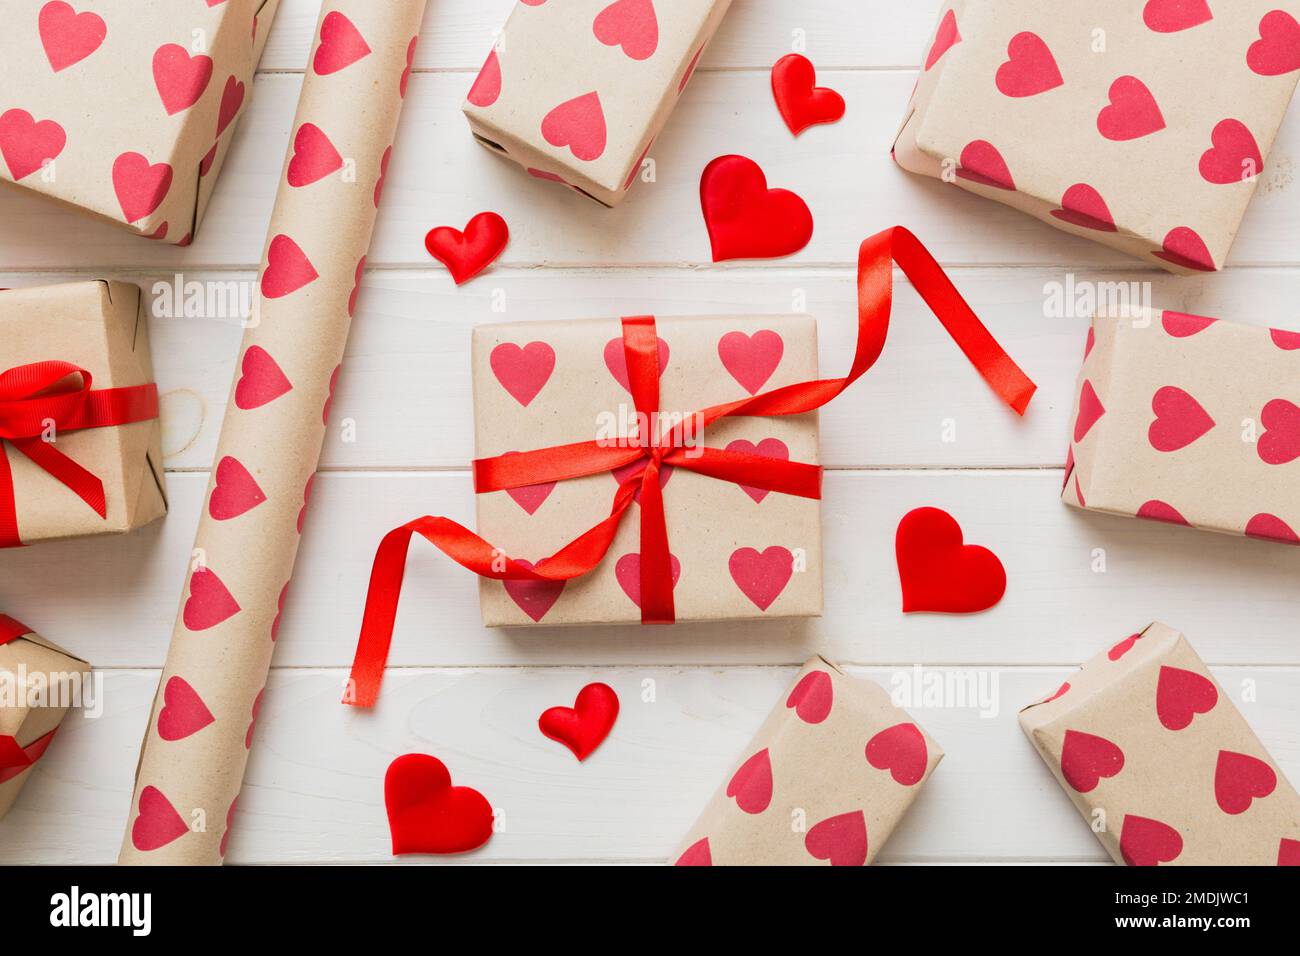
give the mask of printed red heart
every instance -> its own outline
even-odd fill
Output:
[[[299,129],[295,137],[293,155],[288,166],[287,181],[291,187],[300,188],[317,182],[334,172],[343,168],[343,158],[326,134],[315,124],[306,121]]]
[[[354,317],[362,286],[367,257],[363,255],[358,262],[354,275],[354,284],[348,300],[348,317]],[[337,367],[331,382],[330,401],[333,396],[333,389],[338,372]],[[324,417],[328,425],[329,405],[329,399],[327,402]]]
[[[753,455],[785,461],[789,461],[790,453],[787,445],[779,439],[773,438],[768,438],[760,441],[757,445],[744,439],[738,439],[733,441],[726,446],[725,451],[742,454]],[[757,503],[761,503],[770,492],[766,489],[740,485],[738,486]]]
[[[1123,751],[1116,744],[1102,737],[1067,729],[1063,740],[1060,764],[1062,775],[1066,781],[1075,791],[1085,794],[1094,791],[1103,778],[1113,778],[1123,770],[1125,762]]]
[[[558,600],[567,584],[563,581],[521,581],[503,581],[507,594],[516,605],[536,623],[540,623]],[[532,562],[522,559],[515,559],[517,563],[530,570],[535,566]]]
[[[266,501],[268,498],[246,467],[234,457],[226,456],[218,463],[216,471],[216,483],[209,502],[209,513],[214,520],[225,521],[240,517]]]
[[[292,390],[292,384],[269,353],[260,346],[250,346],[246,351],[241,363],[241,377],[236,386],[235,405],[242,410],[252,410],[263,406],[277,399]]]
[[[1069,682],[1064,682],[1057,691],[1042,701],[1041,704],[1047,704],[1059,699],[1069,692],[1071,686]]]
[[[768,188],[767,179],[762,169],[749,158],[728,154],[711,161],[702,174],[700,188],[702,210],[711,242],[713,262],[747,258],[766,259],[791,255],[805,248],[812,238],[814,228],[812,215],[803,199],[789,190]]]
[[[1080,183],[1070,187],[1062,198],[1061,208],[1051,211],[1054,217],[1077,226],[1097,231],[1110,232],[1118,231],[1110,209],[1098,191],[1088,184]]]
[[[512,343],[502,343],[493,349],[490,356],[490,365],[497,380],[520,405],[526,407],[535,399],[549,380],[556,364],[555,352],[549,344],[539,341],[529,343],[522,348]]]
[[[427,234],[425,244],[430,254],[446,266],[458,286],[480,274],[502,254],[509,240],[508,226],[504,218],[494,212],[481,212],[471,219],[463,232],[448,226],[437,227]]]
[[[924,69],[927,73],[950,49],[962,40],[954,11],[949,9],[945,14],[940,23],[933,43],[925,61]]]
[[[418,45],[419,38],[416,34],[409,42],[406,55],[406,62],[399,81],[399,96],[404,100],[407,93],[410,78]]]
[[[186,47],[172,43],[160,46],[154,53],[152,67],[155,85],[167,114],[172,115],[182,112],[195,104],[206,90],[213,72],[213,59],[203,54],[190,55]]]
[[[787,709],[794,709],[797,715],[803,722],[814,725],[824,722],[830,714],[833,703],[833,681],[826,671],[816,670],[805,675],[796,685],[787,699],[786,704]]]
[[[1164,129],[1166,125],[1163,115],[1154,97],[1147,86],[1135,76],[1121,76],[1111,85],[1109,93],[1110,103],[1098,114],[1097,127],[1102,136],[1111,141],[1127,141],[1147,136]]]
[[[978,140],[970,143],[963,149],[956,174],[958,178],[990,187],[1014,192],[1016,186],[1008,165],[998,149],[988,141]]]
[[[1267,404],[1262,411],[1260,421],[1265,430],[1260,436],[1257,446],[1258,455],[1267,465],[1285,465],[1300,458],[1300,407],[1285,399],[1275,399]]]
[[[146,157],[137,152],[126,152],[117,157],[113,165],[112,176],[115,192],[126,222],[133,223],[153,213],[161,205],[169,190],[174,176],[170,165],[163,163],[151,165]]]
[[[606,343],[603,353],[604,362],[611,374],[624,390],[630,392],[630,381],[628,371],[624,341],[622,337],[613,339]],[[667,342],[661,338],[657,338],[659,371],[661,377],[668,367],[671,351]]]
[[[467,96],[468,103],[483,109],[494,105],[500,96],[502,85],[502,73],[498,54],[495,47],[489,54]]]
[[[370,54],[371,50],[361,33],[345,15],[337,11],[332,11],[326,15],[321,25],[320,40],[313,61],[313,68],[317,75],[328,75],[344,69]]]
[[[1086,360],[1095,346],[1095,327],[1090,327],[1087,334],[1085,347],[1084,358]]]
[[[1160,821],[1127,814],[1121,825],[1120,848],[1122,857],[1129,866],[1154,866],[1176,860],[1183,850],[1183,839],[1175,829]]]
[[[1001,65],[996,74],[996,86],[1007,97],[1022,98],[1038,95],[1064,85],[1064,80],[1056,60],[1046,42],[1038,35],[1032,32],[1022,32],[1013,37],[1008,46],[1008,60]]]
[[[47,162],[52,161],[61,154],[66,144],[66,131],[54,120],[36,121],[30,112],[20,109],[11,109],[0,115],[0,151],[9,169],[12,179],[16,182],[41,169]]]
[[[568,147],[577,159],[587,162],[595,161],[604,154],[607,142],[607,127],[602,105],[598,93],[594,91],[564,102],[550,110],[544,118],[541,125],[542,135],[549,144],[557,148]]]
[[[96,51],[104,41],[107,32],[105,20],[93,12],[77,13],[71,5],[63,0],[52,0],[41,8],[38,19],[38,30],[46,56],[53,70],[58,72],[84,59]]]
[[[270,631],[271,639],[273,643],[277,641],[282,618],[284,610],[284,605],[289,587],[289,581],[282,586],[277,602],[277,612],[272,624]]]
[[[816,72],[813,63],[804,55],[793,53],[781,58],[773,67],[771,73],[771,85],[777,107],[788,128],[796,136],[812,126],[837,122],[844,117],[846,106],[843,97],[836,90],[816,86]]]
[[[866,760],[874,768],[881,771],[889,771],[894,781],[900,785],[910,787],[920,782],[925,775],[928,764],[928,750],[924,736],[918,727],[911,723],[901,723],[878,733],[871,738],[865,749]]]
[[[794,557],[790,550],[781,546],[771,546],[760,552],[753,548],[741,548],[733,552],[729,559],[729,570],[733,580],[741,591],[761,611],[765,613],[783,592],[793,575]]]
[[[1183,31],[1213,20],[1213,14],[1206,0],[1148,0],[1143,14],[1145,23],[1150,30],[1160,33],[1173,33]]]
[[[1140,632],[1127,638],[1113,646],[1109,651],[1107,655],[1109,660],[1113,662],[1120,660],[1129,652],[1144,635]]]
[[[694,55],[683,74],[678,86],[677,92],[679,96],[685,89],[694,75],[704,51],[705,47],[701,46]]]
[[[303,492],[303,503],[299,510],[296,523],[296,530],[299,535],[302,534],[309,505],[316,475],[312,474],[308,478],[305,484]]]
[[[393,854],[451,854],[468,852],[484,845],[493,834],[493,810],[484,796],[472,788],[452,785],[450,775],[445,765],[435,757],[424,754],[407,754],[397,758],[390,764],[385,779],[385,801],[391,829]]]
[[[385,184],[392,153],[392,146],[390,145],[385,150],[380,162],[380,174],[376,181],[373,197],[373,203],[375,208],[379,208],[381,198]]]
[[[1075,443],[1082,441],[1095,425],[1104,415],[1106,411],[1089,380],[1085,380],[1082,387],[1078,407],[1078,413],[1073,434]]]
[[[1245,530],[1245,534],[1250,537],[1281,542],[1293,545],[1300,545],[1300,535],[1289,525],[1273,514],[1261,513],[1253,517],[1248,523]]]
[[[232,121],[236,118],[242,106],[246,92],[245,85],[232,75],[228,78],[224,87],[219,109],[216,136],[219,138]]]
[[[704,838],[691,845],[678,859],[674,866],[712,866],[711,852],[708,838]]]
[[[215,572],[205,568],[197,568],[191,576],[189,596],[185,604],[182,617],[185,627],[191,631],[204,631],[221,624],[241,611],[241,607]]]
[[[760,330],[751,336],[739,331],[728,332],[718,342],[718,355],[724,366],[736,381],[752,395],[757,394],[773,375],[780,363],[784,352],[784,341],[778,333],[770,330]]]
[[[619,699],[613,688],[603,683],[591,683],[580,691],[572,708],[558,706],[547,709],[539,719],[539,728],[544,735],[567,746],[581,763],[597,749],[611,731],[619,713]]]
[[[1201,674],[1169,666],[1162,666],[1158,676],[1156,699],[1157,714],[1162,725],[1170,731],[1181,731],[1189,727],[1197,715],[1209,713],[1218,704],[1218,692],[1213,682]]]
[[[220,142],[214,144],[200,161],[199,170],[199,174],[201,178],[205,176],[210,172],[220,146]]]
[[[268,248],[266,265],[261,278],[261,291],[266,298],[277,299],[296,292],[319,278],[319,274],[299,245],[287,235],[279,234],[272,239]]]
[[[160,710],[157,720],[157,731],[162,740],[173,741],[184,739],[203,729],[216,720],[199,695],[189,683],[179,676],[171,676],[164,688],[164,707]]]
[[[1176,509],[1168,503],[1158,500],[1149,500],[1139,507],[1135,516],[1140,519],[1160,522],[1170,524],[1191,527],[1190,522]]]
[[[773,792],[773,780],[769,749],[763,749],[746,760],[737,770],[729,782],[725,792],[727,797],[735,798],[738,807],[747,814],[756,815],[765,811],[771,803]]]
[[[1300,840],[1284,839],[1280,840],[1277,864],[1279,866],[1300,866]]]
[[[1198,334],[1204,331],[1214,324],[1217,320],[1212,318],[1165,310],[1162,315],[1162,326],[1166,333],[1175,338],[1187,338]]]
[[[865,866],[868,853],[868,835],[864,813],[860,810],[843,814],[823,820],[808,831],[805,838],[805,848],[813,858],[829,862],[831,866]]]
[[[1002,600],[1007,584],[1004,567],[995,554],[984,547],[965,545],[961,527],[951,515],[937,508],[920,508],[906,515],[899,524],[896,537],[896,553],[902,588],[904,612],[972,613],[989,609]]]
[[[1165,453],[1171,453],[1187,447],[1201,438],[1214,428],[1216,423],[1196,399],[1183,389],[1173,386],[1164,386],[1154,394],[1151,405],[1156,418],[1149,427],[1148,434],[1149,443],[1155,450]]]
[[[1270,329],[1270,336],[1274,344],[1279,348],[1285,351],[1293,351],[1300,350],[1300,332],[1277,329]]]
[[[265,692],[265,686],[255,697],[251,710],[250,722],[246,731],[244,742],[246,750],[251,750],[252,739],[262,704],[263,696]]]
[[[141,852],[151,852],[169,844],[189,832],[188,826],[172,804],[161,791],[152,786],[146,786],[140,792],[138,812],[131,829],[132,845]]]
[[[1274,10],[1263,16],[1259,28],[1260,38],[1248,49],[1247,64],[1254,73],[1265,76],[1281,76],[1300,69],[1300,24],[1293,15],[1283,10]]]
[[[1211,272],[1217,271],[1217,267],[1207,245],[1197,232],[1188,227],[1177,227],[1166,236],[1162,250],[1153,253],[1156,257],[1180,267],[1194,271]]]
[[[237,801],[237,796],[230,804],[226,817],[226,828],[223,833],[219,849],[219,855],[224,858],[226,856],[228,845],[232,830],[233,819],[236,811]]]
[[[1212,147],[1202,155],[1199,165],[1200,174],[1207,182],[1224,185],[1239,183],[1253,179],[1263,171],[1264,161],[1255,137],[1244,123],[1235,119],[1226,119],[1216,125],[1212,133]]]
[[[1254,756],[1228,751],[1220,751],[1217,761],[1214,784],[1216,801],[1223,812],[1230,815],[1239,815],[1247,811],[1254,800],[1266,798],[1273,793],[1277,785],[1277,774],[1268,763]]]
[[[639,553],[630,553],[620,558],[615,566],[616,578],[621,587],[630,600],[639,608],[641,607],[641,565]],[[670,555],[673,587],[677,584],[681,574],[681,564],[676,556]]]
[[[601,11],[594,21],[593,30],[595,37],[603,44],[610,47],[621,46],[626,55],[637,62],[647,60],[657,51],[659,39],[659,25],[652,0],[616,0]]]
[[[522,487],[506,489],[507,493],[527,514],[532,515],[544,504],[558,483],[556,481]],[[503,458],[518,454],[518,452],[513,451],[502,454]]]

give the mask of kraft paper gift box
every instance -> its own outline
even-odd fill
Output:
[[[1097,655],[1048,698],[1021,711],[1021,727],[1116,863],[1132,865],[1300,865],[1300,799],[1242,716],[1182,634],[1158,622]]]
[[[822,609],[820,501],[747,488],[678,468],[663,479],[663,497],[676,582],[673,591],[677,621],[820,616]],[[483,458],[628,434],[636,412],[628,390],[619,319],[491,324],[474,329],[472,353],[477,458]],[[818,378],[816,322],[809,316],[714,317],[656,318],[660,347],[662,413],[682,416],[783,386]],[[563,584],[480,580],[482,617],[487,626],[640,622],[640,523],[635,516],[623,522],[604,561],[589,574]],[[539,562],[608,516],[617,481],[610,472],[557,483],[477,495],[478,533],[512,558]],[[820,459],[817,414],[774,418],[727,418],[709,426],[701,444],[818,465]]]
[[[672,859],[679,865],[867,865],[874,860],[943,757],[942,749],[874,682],[852,678],[819,656],[806,663],[787,694],[782,697]]]
[[[1126,317],[1096,317],[1089,334],[1072,423],[1072,442],[1063,499],[1070,506],[1300,545],[1300,334],[1178,313],[1138,309]]]
[[[523,166],[533,177],[563,183],[610,207],[621,202],[634,182],[645,158],[688,84],[705,49],[728,10],[731,0],[524,0],[516,6],[468,95],[464,110],[474,135],[483,146]]]
[[[251,98],[254,76],[280,0],[225,0],[219,3],[140,3],[136,0],[18,0],[7,5],[7,28],[0,40],[0,58],[6,74],[0,104],[0,182],[10,182],[120,224],[145,237],[186,246],[195,235],[228,152],[236,122]]]
[[[893,153],[902,167],[1012,206],[1072,234],[1096,240],[1176,273],[1222,269],[1261,175],[1268,173],[1268,156],[1300,75],[1299,0],[1147,0],[1096,0],[1086,3],[1044,3],[1039,0],[961,0],[945,4]]]
[[[9,811],[30,775],[31,769],[46,752],[67,712],[67,702],[75,698],[70,686],[90,670],[89,665],[41,637],[13,619],[0,614],[0,819]]]
[[[93,535],[121,533],[137,529],[163,516],[167,509],[157,392],[153,379],[144,296],[138,286],[122,282],[86,281],[72,284],[0,291],[0,547]],[[21,384],[27,366],[56,361],[90,374],[91,380],[85,407],[93,411],[98,404],[124,406],[117,418],[125,424],[95,426],[93,416],[60,406],[58,393],[86,386],[74,373],[49,390]],[[36,425],[13,434],[15,408],[41,402],[44,395],[56,411],[24,416]],[[75,490],[87,481],[103,485],[103,513]],[[65,481],[59,476],[66,470],[84,473]]]

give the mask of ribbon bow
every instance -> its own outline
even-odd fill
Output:
[[[0,735],[0,786],[18,776],[40,759],[54,737],[55,731],[52,731],[26,747],[21,747],[13,736]],[[0,614],[0,646],[31,633],[32,630],[14,619]]]
[[[705,410],[660,435],[637,436],[632,445],[590,441],[474,461],[475,491],[480,494],[594,475],[644,461],[643,471],[618,486],[610,516],[534,567],[507,557],[487,541],[449,518],[425,516],[396,529],[383,538],[376,554],[358,646],[345,703],[368,707],[375,703],[389,649],[410,541],[417,533],[467,569],[484,578],[508,581],[562,582],[587,574],[602,562],[624,517],[638,498],[641,511],[641,598],[643,623],[671,623],[674,619],[673,585],[660,475],[665,466],[689,470],[712,478],[807,498],[820,498],[821,469],[813,465],[694,446],[699,430],[729,416],[788,416],[812,412],[834,400],[873,367],[882,353],[888,332],[893,296],[893,264],[897,264],[993,390],[1019,414],[1024,414],[1036,387],[989,333],[926,248],[910,231],[898,226],[867,239],[860,248],[858,266],[858,340],[848,376],[791,385]],[[659,410],[658,348],[654,317],[641,316],[621,321],[630,387],[640,421],[655,421]]]
[[[107,506],[102,480],[54,447],[60,432],[123,425],[158,418],[159,404],[156,384],[94,390],[91,372],[64,361],[44,361],[10,369],[0,374],[0,548],[20,547],[12,471],[3,445],[4,440],[74,493],[102,518],[106,518]]]

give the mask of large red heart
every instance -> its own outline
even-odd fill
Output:
[[[1247,62],[1253,72],[1266,76],[1277,76],[1300,70],[1300,24],[1293,15],[1283,10],[1275,10],[1263,16],[1259,28],[1260,38],[1248,50]]]
[[[1174,386],[1164,386],[1154,394],[1151,405],[1156,418],[1149,427],[1148,434],[1149,442],[1154,449],[1163,453],[1171,453],[1182,449],[1194,443],[1214,428],[1216,423],[1195,398],[1182,389]]]
[[[327,135],[314,123],[304,122],[295,137],[293,154],[288,167],[287,181],[290,186],[298,188],[313,184],[344,167],[343,158]]]
[[[1111,85],[1109,93],[1110,103],[1099,112],[1097,123],[1098,130],[1106,139],[1114,141],[1127,141],[1150,135],[1165,128],[1165,120],[1154,96],[1143,82],[1134,76],[1121,76]]]
[[[924,736],[918,727],[911,723],[900,723],[874,735],[866,745],[865,756],[870,765],[878,770],[889,771],[894,781],[900,785],[910,787],[920,782],[924,776],[928,765],[928,750]]]
[[[1032,32],[1022,32],[1013,37],[1008,46],[1008,60],[1001,65],[996,74],[996,86],[1007,97],[1023,98],[1037,95],[1065,85],[1056,60],[1046,42],[1038,35]]]
[[[836,90],[816,86],[816,71],[811,61],[801,54],[793,53],[781,58],[773,67],[771,73],[771,85],[777,107],[788,128],[796,136],[812,126],[837,122],[845,115],[846,106],[843,97]]]
[[[242,410],[252,410],[263,406],[290,392],[293,386],[276,361],[263,347],[254,345],[247,348],[241,363],[241,376],[235,388],[235,405]]]
[[[737,331],[726,333],[718,342],[718,355],[724,366],[736,381],[752,395],[757,394],[772,376],[781,362],[784,351],[784,341],[777,332],[770,330],[761,330],[751,335]]]
[[[150,164],[146,157],[136,152],[126,152],[117,157],[112,167],[112,178],[115,192],[126,222],[133,223],[153,213],[161,204],[169,191],[173,178],[173,168],[166,163]]]
[[[1060,765],[1062,774],[1068,784],[1079,793],[1091,793],[1099,784],[1101,779],[1114,777],[1123,770],[1125,759],[1122,748],[1102,737],[1067,729],[1063,740]]]
[[[495,47],[489,54],[467,96],[468,103],[483,108],[492,106],[499,98],[502,87],[502,73],[498,54]]]
[[[1148,0],[1143,15],[1145,24],[1153,31],[1161,33],[1173,33],[1183,31],[1213,20],[1213,14],[1206,0]]]
[[[1127,814],[1122,823],[1120,841],[1121,856],[1129,866],[1156,866],[1161,863],[1172,862],[1181,854],[1183,847],[1182,837],[1175,829],[1160,821]]]
[[[188,826],[173,805],[161,791],[152,786],[145,786],[140,793],[137,816],[132,825],[131,833],[132,843],[137,850],[144,852],[156,850],[174,841],[189,832]]]
[[[327,75],[340,71],[370,54],[371,50],[359,30],[345,15],[337,11],[331,11],[321,23],[320,40],[313,61],[313,69],[319,75]]]
[[[621,46],[625,54],[633,60],[642,61],[649,59],[657,51],[659,40],[659,25],[652,0],[615,0],[598,14],[593,24],[594,35],[603,44],[610,47]]]
[[[799,719],[806,723],[815,725],[823,722],[830,714],[833,704],[833,683],[829,674],[821,670],[815,670],[808,673],[800,680],[791,692],[786,701],[786,709],[794,709]]]
[[[502,343],[493,348],[490,357],[490,365],[495,376],[508,393],[526,408],[537,396],[549,380],[556,364],[556,356],[552,347],[544,342],[538,341],[529,343],[522,347],[512,343]]]
[[[738,768],[729,782],[725,792],[727,796],[735,799],[738,807],[747,814],[754,815],[764,812],[770,805],[773,793],[773,777],[769,749],[763,749],[750,757]]]
[[[828,861],[831,866],[865,866],[868,853],[868,835],[864,813],[859,810],[825,819],[808,830],[805,839],[805,848],[813,858]]]
[[[157,733],[163,740],[174,741],[186,738],[213,723],[215,718],[200,696],[189,683],[179,676],[172,676],[164,686],[164,707],[160,710],[157,720]]]
[[[739,589],[760,611],[766,612],[783,592],[793,575],[794,559],[792,552],[783,546],[771,546],[760,552],[753,548],[741,548],[733,552],[728,563],[730,574]]]
[[[807,246],[813,235],[813,219],[807,204],[796,194],[786,189],[769,189],[764,172],[755,162],[743,156],[728,155],[714,159],[705,169],[701,178],[700,191],[702,210],[711,242],[713,260],[717,262],[747,258],[776,258],[794,254]]]
[[[107,28],[103,18],[92,12],[77,13],[71,5],[63,0],[51,0],[41,8],[38,20],[38,31],[48,60],[54,71],[58,72],[84,59],[98,49],[105,39]]]
[[[552,581],[508,580],[503,582],[507,594],[516,605],[536,623],[540,623],[560,597],[566,585],[565,581]],[[524,559],[515,559],[516,563],[530,570],[534,567],[533,563]]]
[[[1191,725],[1196,715],[1210,713],[1218,703],[1218,692],[1213,682],[1201,674],[1169,666],[1162,666],[1158,675],[1156,698],[1156,709],[1159,720],[1166,729],[1173,731],[1182,731]]]
[[[577,159],[588,162],[598,159],[604,154],[607,143],[607,125],[602,105],[598,93],[594,91],[561,103],[548,112],[541,123],[541,131],[546,141],[551,145],[558,148],[568,147]]]
[[[725,450],[729,452],[751,455],[785,461],[789,461],[790,453],[787,445],[779,439],[773,438],[767,438],[760,441],[757,445],[745,439],[737,439],[728,444]],[[757,503],[761,503],[770,493],[768,489],[740,485],[739,487]]]
[[[937,508],[921,508],[906,515],[899,524],[896,536],[896,553],[902,587],[904,612],[972,613],[989,609],[1002,600],[1007,584],[1005,569],[996,555],[984,547],[965,545],[961,527],[951,515]]]
[[[1300,457],[1300,407],[1285,399],[1275,399],[1267,404],[1262,411],[1260,421],[1265,430],[1256,445],[1260,459],[1270,465],[1288,464]]]
[[[218,463],[215,476],[216,480],[209,502],[209,514],[214,520],[225,521],[240,517],[266,501],[266,495],[246,467],[234,457],[226,456]]]
[[[947,51],[962,40],[954,11],[949,9],[942,19],[936,33],[935,38],[924,64],[924,70],[928,72]]]
[[[182,617],[185,627],[191,631],[203,631],[219,625],[241,611],[240,606],[216,573],[206,568],[197,568],[191,576],[190,594],[184,606]]]
[[[1212,147],[1202,155],[1199,165],[1200,175],[1210,183],[1224,185],[1239,183],[1255,178],[1263,171],[1264,161],[1255,137],[1245,124],[1235,119],[1226,119],[1216,125],[1212,133]]]
[[[1248,811],[1254,799],[1268,797],[1277,787],[1277,774],[1268,763],[1254,756],[1228,751],[1220,751],[1217,759],[1214,785],[1216,801],[1223,812],[1230,815],[1238,815]]]
[[[171,43],[160,46],[154,53],[152,67],[155,84],[164,107],[168,115],[174,115],[188,109],[199,100],[209,84],[213,70],[213,58],[203,54],[190,55],[186,48],[178,44]]]
[[[619,713],[619,699],[613,688],[603,683],[591,683],[580,691],[572,708],[559,706],[548,708],[539,719],[539,728],[544,735],[563,744],[571,750],[580,762],[585,760],[606,738],[612,729]]]
[[[266,265],[261,278],[261,292],[268,299],[278,299],[296,292],[319,278],[319,274],[301,247],[289,236],[279,233],[271,241],[268,248]]]
[[[4,159],[15,182],[39,170],[48,162],[58,157],[66,146],[66,133],[62,126],[53,120],[36,121],[30,112],[20,109],[11,109],[0,115],[0,154]]]
[[[480,274],[502,254],[509,240],[509,230],[505,219],[495,212],[483,212],[473,216],[463,231],[447,226],[436,227],[427,234],[425,242],[428,252],[447,267],[458,286]]]
[[[393,854],[450,854],[468,852],[484,845],[493,834],[493,811],[485,797],[473,788],[452,786],[450,775],[445,765],[435,757],[424,754],[406,754],[395,759],[389,766],[385,780],[385,801],[390,824]]]

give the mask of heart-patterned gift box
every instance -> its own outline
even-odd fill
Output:
[[[1300,865],[1300,800],[1239,711],[1182,634],[1158,622],[1101,652],[1050,696],[1020,712],[1022,728],[1114,861],[1130,865]]]
[[[228,152],[236,122],[251,98],[253,79],[280,0],[225,0],[221,2],[141,5],[133,0],[20,0],[0,41],[0,61],[5,64],[4,94],[0,99],[0,178],[123,225],[142,236],[186,246],[195,235]]]
[[[1300,2],[1296,0],[1094,0],[1088,3],[1045,4],[1037,0],[960,0],[945,3],[893,153],[901,167],[1018,208],[1063,231],[1098,241],[1179,274],[1222,269],[1248,205],[1268,167],[1269,153],[1300,77]]]
[[[680,866],[755,865],[777,866],[806,865],[863,866],[875,859],[942,759],[943,751],[877,683],[850,677],[819,656],[805,664],[788,693],[781,698],[672,859]]]
[[[566,185],[610,207],[620,203],[638,177],[654,143],[687,86],[708,43],[730,7],[731,0],[524,0],[515,7],[470,91],[463,108],[475,137],[488,149],[521,165],[533,177]]]
[[[1297,545],[1300,541],[1300,333],[1250,326],[1182,313],[1139,308],[1093,318],[1079,380],[1063,500],[1068,506]]]

